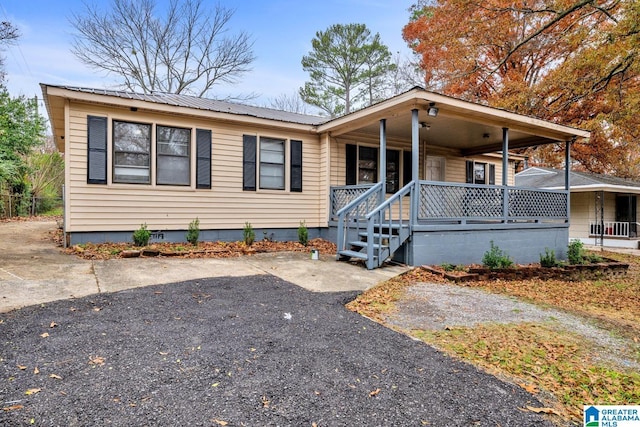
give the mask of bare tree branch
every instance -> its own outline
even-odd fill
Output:
[[[71,51],[84,63],[95,69],[120,76],[123,86],[130,90],[140,90],[147,94],[156,91],[172,93],[186,93],[199,96],[207,95],[218,83],[237,83],[241,76],[250,70],[255,57],[253,53],[253,41],[247,33],[241,32],[235,35],[226,34],[233,11],[218,5],[212,12],[205,9],[203,0],[171,1],[164,17],[157,17],[155,0],[113,0],[110,9],[105,11],[86,4],[83,14],[73,14],[71,24],[77,31]]]

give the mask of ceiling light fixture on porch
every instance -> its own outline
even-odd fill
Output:
[[[435,103],[433,102],[429,104],[429,106],[427,110],[428,115],[432,117],[436,117],[438,114],[439,109],[435,107]]]

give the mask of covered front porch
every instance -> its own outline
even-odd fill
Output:
[[[565,147],[565,164],[570,164],[570,144],[577,137],[588,137],[586,132],[416,89],[406,94],[324,125],[335,143],[331,146],[339,153],[344,144],[345,157],[356,157],[355,168],[345,161],[344,178],[334,173],[330,190],[329,222],[330,234],[338,244],[338,259],[363,259],[369,269],[376,268],[391,258],[412,265],[449,263],[464,264],[480,262],[492,241],[519,263],[539,261],[539,254],[550,248],[562,259],[568,242],[569,216],[569,181],[563,191],[514,187],[515,161],[509,157],[509,149],[556,143]]]

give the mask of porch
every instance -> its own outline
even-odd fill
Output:
[[[564,165],[571,165],[570,146],[577,137],[589,137],[588,132],[468,102],[416,88],[400,96],[321,125],[318,130],[324,134],[329,158],[329,197],[328,218],[330,237],[338,243],[338,259],[363,259],[370,270],[390,259],[401,261],[410,265],[449,263],[479,263],[492,241],[520,263],[537,261],[547,247],[563,259],[568,241],[569,219],[569,170],[565,170],[565,185],[558,192],[513,186],[518,156],[511,151],[546,144],[560,144],[565,150]]]
[[[389,258],[412,265],[449,263],[456,264],[478,263],[493,241],[517,261],[521,263],[539,261],[539,254],[550,248],[562,259],[568,240],[568,210],[569,192],[512,187],[508,186],[448,183],[421,180],[412,181],[396,193],[386,198],[382,184],[332,187],[330,193],[331,216],[330,227],[334,229],[339,259],[362,259],[369,269],[379,267]]]

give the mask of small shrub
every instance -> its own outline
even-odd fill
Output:
[[[585,261],[585,250],[582,242],[578,240],[571,240],[568,246],[567,257],[570,264],[583,264]]]
[[[454,270],[456,266],[452,264],[448,263],[444,263],[439,266],[446,272],[450,272]]]
[[[586,253],[586,257],[589,263],[600,263],[604,261],[604,259],[600,256],[596,254],[592,253],[588,253],[587,255]]]
[[[542,267],[549,268],[555,267],[559,265],[559,263],[557,260],[555,256],[555,252],[554,251],[547,248],[545,248],[545,254],[540,254],[540,263]]]
[[[307,246],[308,242],[308,230],[306,226],[305,221],[301,221],[298,230],[298,235],[299,243],[303,245],[303,246]]]
[[[194,246],[197,246],[199,238],[200,229],[199,228],[199,219],[197,218],[191,222],[188,227],[188,230],[186,234],[186,240]]]
[[[147,227],[146,223],[143,223],[140,228],[133,232],[133,241],[136,246],[145,246],[148,244],[151,234]]]
[[[484,266],[491,269],[504,268],[508,268],[513,266],[513,262],[507,254],[496,246],[493,241],[490,241],[490,250],[485,253],[482,260]]]
[[[255,240],[255,232],[250,222],[245,222],[245,224],[243,230],[243,239],[244,243],[248,246],[251,246]]]

